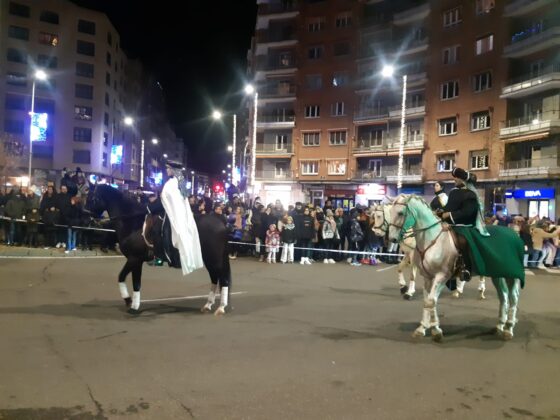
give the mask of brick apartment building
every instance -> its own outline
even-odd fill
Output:
[[[392,1],[354,0],[258,0],[258,13],[255,38],[249,56],[249,74],[257,84],[259,93],[255,191],[268,202],[278,198],[286,203],[301,200],[317,202],[333,199],[338,206],[351,206],[358,202],[367,204],[396,193],[401,116],[402,76],[407,75],[406,118],[404,137],[403,191],[432,198],[434,181],[450,181],[450,173],[455,165],[475,171],[480,181],[479,191],[487,210],[500,203],[513,213],[555,216],[559,182],[558,136],[559,118],[559,84],[560,4],[552,0],[515,0],[507,2],[490,0]],[[396,71],[393,78],[384,79],[379,73],[385,64],[393,65]]]

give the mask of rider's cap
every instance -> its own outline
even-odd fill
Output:
[[[452,177],[460,179],[466,182],[470,182],[473,183],[477,181],[476,175],[470,173],[461,168],[457,167],[453,169],[452,173]]]

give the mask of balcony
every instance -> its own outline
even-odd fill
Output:
[[[528,159],[506,162],[502,164],[499,173],[499,177],[516,177],[514,178],[523,177],[532,178],[537,176],[542,177],[556,176],[560,175],[560,163],[557,155],[544,158],[536,159]]]
[[[405,114],[407,119],[412,118],[423,117],[425,114],[425,101],[419,101],[421,102],[407,104]],[[397,118],[401,119],[402,111],[402,105],[397,105],[389,108],[389,115],[391,119]]]
[[[526,75],[509,81],[507,85],[502,90],[501,98],[517,98],[535,94],[547,90],[560,88],[560,64],[555,64],[543,69],[540,75]]]
[[[505,121],[502,128],[500,128],[500,138],[505,139],[515,137],[537,135],[541,134],[546,135],[560,132],[560,120],[557,114],[548,113],[553,115],[541,116],[534,116],[517,118]]]
[[[358,170],[353,179],[362,182],[397,182],[398,174],[398,170],[397,166],[382,166],[376,170],[370,170],[366,169]],[[403,168],[402,179],[403,182],[408,183],[423,182],[424,178],[424,174],[422,168]]]
[[[290,157],[293,153],[293,143],[283,144],[261,144],[256,144],[256,157]]]
[[[298,5],[294,3],[293,4],[275,3],[269,3],[259,6],[258,10],[256,30],[268,28],[271,20],[288,19],[297,17],[299,14]]]
[[[556,0],[514,0],[509,4],[505,6],[504,11],[504,16],[509,17],[515,17],[530,13],[534,11],[553,4],[556,3]]]
[[[510,58],[517,58],[529,55],[550,48],[558,48],[560,45],[560,26],[554,26],[544,30],[543,26],[538,25],[536,26],[525,30],[516,34],[512,37],[512,43],[504,48],[504,56]]]
[[[360,107],[354,114],[354,122],[368,122],[383,121],[388,119],[389,115],[389,107],[376,107],[372,108],[368,107]]]
[[[298,40],[295,31],[291,29],[281,30],[262,29],[257,33],[256,40],[256,48],[255,55],[268,55],[268,48],[278,48],[294,46],[298,43]]]
[[[287,57],[273,57],[259,56],[257,60],[256,69],[256,80],[264,80],[266,75],[279,75],[292,74],[297,71],[296,62],[295,58]]]
[[[426,35],[424,38],[411,40],[409,41],[403,40],[395,42],[394,46],[396,51],[400,51],[403,47],[404,44],[405,48],[400,52],[400,56],[404,56],[421,52],[428,50],[428,43],[429,39]]]
[[[277,182],[294,181],[294,172],[290,170],[255,170],[255,179],[261,181],[279,181]]]
[[[266,86],[261,90],[259,92],[259,101],[264,102],[281,102],[285,101],[289,98],[295,100],[296,92],[296,86],[294,85],[279,84],[279,85]]]
[[[353,154],[357,156],[380,155],[387,155],[388,152],[392,152],[399,151],[400,147],[400,140],[399,135],[395,133],[394,135],[385,137],[381,140],[370,139],[364,140],[358,140],[359,145],[353,148]],[[404,150],[407,151],[424,149],[424,137],[423,133],[418,135],[409,137],[404,139]]]
[[[257,129],[276,129],[293,128],[295,125],[295,115],[276,115],[278,116],[270,115],[264,115],[262,116],[258,116],[257,121]]]
[[[428,2],[423,4],[416,7],[411,8],[399,13],[396,13],[393,18],[394,25],[404,25],[421,20],[425,19],[429,15],[430,11],[430,6]]]

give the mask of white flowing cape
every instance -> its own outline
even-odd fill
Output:
[[[177,179],[173,177],[166,182],[162,190],[161,199],[164,208],[169,219],[172,231],[172,245],[179,250],[182,270],[183,275],[186,275],[197,269],[202,268],[203,266],[199,236],[195,220],[188,201],[184,199],[180,192]]]

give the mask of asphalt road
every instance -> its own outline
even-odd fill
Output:
[[[346,264],[303,266],[268,265],[246,258],[233,261],[234,285],[233,311],[222,318],[200,314],[203,298],[173,299],[206,294],[209,282],[205,270],[183,278],[178,270],[159,267],[144,267],[143,300],[168,299],[142,303],[143,312],[137,318],[126,313],[117,291],[116,276],[124,260],[117,258],[56,259],[0,259],[0,419],[372,419],[484,419],[529,418],[560,419],[560,314],[558,310],[560,275],[550,272],[529,275],[520,300],[519,322],[514,340],[506,343],[493,335],[498,302],[490,284],[485,302],[477,299],[476,282],[467,286],[464,297],[456,301],[445,291],[440,301],[440,315],[445,338],[441,344],[410,337],[421,316],[421,300],[402,301],[396,285],[394,268],[378,271],[386,267],[352,267]]]

